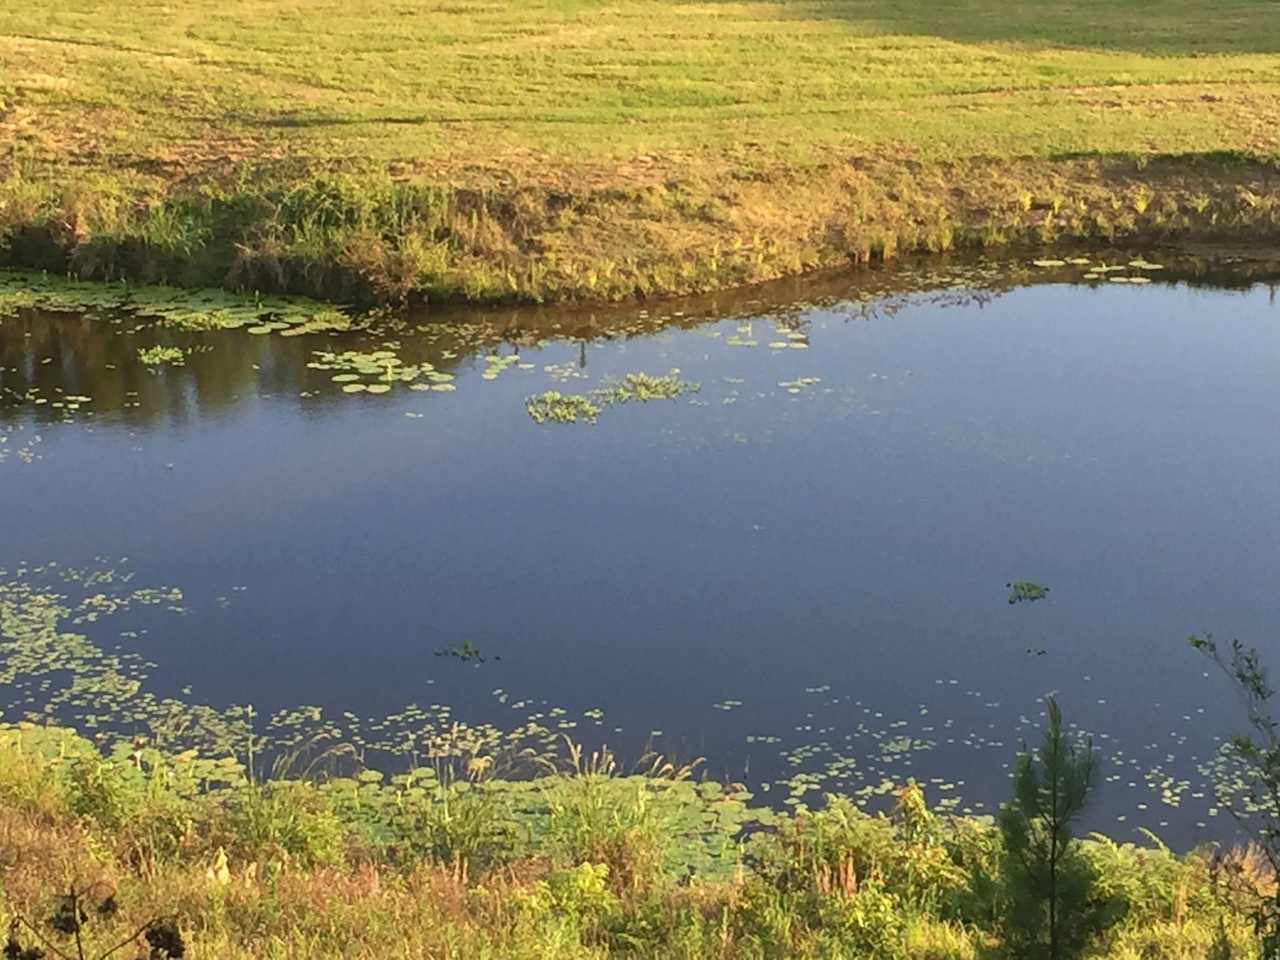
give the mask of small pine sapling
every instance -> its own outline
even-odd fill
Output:
[[[1047,699],[1048,725],[1041,747],[1033,753],[1024,750],[1016,764],[1013,800],[1002,809],[998,818],[1005,849],[1003,876],[1007,906],[1008,939],[1018,957],[1064,960],[1081,955],[1090,942],[1123,916],[1123,903],[1098,900],[1094,895],[1096,874],[1082,853],[1071,829],[1086,806],[1097,768],[1091,741],[1080,742],[1063,732],[1061,711],[1053,698]]]

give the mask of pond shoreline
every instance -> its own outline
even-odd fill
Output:
[[[225,183],[212,180],[149,188],[62,181],[47,173],[0,180],[0,265],[41,269],[91,279],[303,295],[341,303],[400,304],[596,303],[669,298],[745,287],[824,270],[889,261],[903,254],[1041,248],[1053,245],[1141,245],[1201,242],[1270,242],[1280,238],[1280,172],[1275,163],[1239,154],[1213,154],[1044,160],[974,160],[927,164],[900,158],[832,156],[812,163],[750,170],[657,162],[644,178],[569,170],[526,186],[493,181],[476,186],[397,179],[382,169],[326,170]]]
[[[1016,879],[1005,874],[1004,840],[991,819],[938,815],[914,780],[898,786],[889,815],[865,813],[834,795],[818,810],[801,804],[785,814],[758,807],[742,786],[692,778],[690,770],[656,762],[646,773],[624,774],[608,751],[562,758],[556,771],[518,782],[491,778],[463,753],[391,778],[359,767],[300,776],[259,782],[236,758],[167,753],[137,739],[105,753],[69,728],[2,724],[0,733],[0,905],[15,920],[10,942],[27,939],[67,890],[111,905],[82,921],[95,940],[128,943],[164,916],[201,956],[254,957],[263,942],[305,944],[306,957],[377,956],[400,947],[415,955],[585,956],[829,956],[834,945],[844,956],[973,958],[1016,954],[1016,929],[1007,918]],[[1207,955],[1213,945],[1247,956],[1254,944],[1247,883],[1263,870],[1247,852],[1174,854],[1152,835],[1146,845],[1121,844],[1095,833],[1074,848],[1091,880],[1091,894],[1115,907],[1111,928],[1096,938],[1100,956]],[[1235,884],[1218,880],[1218,857],[1241,872]]]

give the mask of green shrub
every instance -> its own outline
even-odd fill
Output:
[[[227,800],[221,826],[225,832],[220,844],[242,859],[275,867],[293,864],[304,867],[341,865],[345,861],[348,832],[325,797],[312,784],[282,781],[243,787]]]

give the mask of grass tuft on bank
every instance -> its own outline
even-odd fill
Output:
[[[4,261],[85,276],[299,293],[335,300],[606,300],[700,292],[915,251],[1063,242],[1255,239],[1279,235],[1280,24],[1270,0],[1219,3],[1086,0],[1068,7],[972,0],[914,6],[875,0],[698,3],[652,0],[479,3],[409,6],[376,0],[355,7],[332,0],[298,6],[277,0],[184,3],[55,1],[11,6],[0,29],[0,248]]]

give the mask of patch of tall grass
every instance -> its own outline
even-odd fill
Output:
[[[74,273],[87,279],[157,282],[300,294],[344,302],[612,300],[697,293],[768,280],[822,268],[887,260],[906,253],[1074,242],[1264,239],[1280,236],[1280,173],[1261,161],[1189,157],[1149,163],[1140,171],[1129,161],[965,161],[927,170],[884,160],[869,170],[827,165],[800,174],[782,169],[749,180],[718,182],[692,172],[673,190],[636,186],[583,187],[572,191],[516,185],[485,190],[400,181],[372,168],[241,177],[225,182],[159,186],[138,178],[100,173],[77,175],[51,188],[48,176],[17,166],[0,183],[0,263]]]
[[[427,769],[387,779],[376,772],[257,784],[233,763],[126,748],[105,757],[70,732],[8,728],[0,738],[0,913],[38,919],[52,911],[69,884],[114,892],[120,915],[95,920],[107,942],[159,915],[175,914],[194,956],[247,957],[707,957],[989,958],[1009,956],[1001,940],[1009,898],[1000,885],[1001,834],[990,820],[939,816],[928,808],[922,788],[907,783],[890,813],[871,816],[839,796],[783,814],[751,807],[749,794],[694,777],[694,768],[651,762],[637,772],[623,771],[609,752],[585,753],[575,747],[531,781],[501,781],[482,772],[447,778]],[[1214,881],[1220,866],[1205,851],[1178,856],[1154,840],[1140,847],[1094,836],[1081,846],[1109,897],[1125,902],[1126,915],[1095,947],[1100,958],[1258,956],[1252,927],[1228,887]]]

